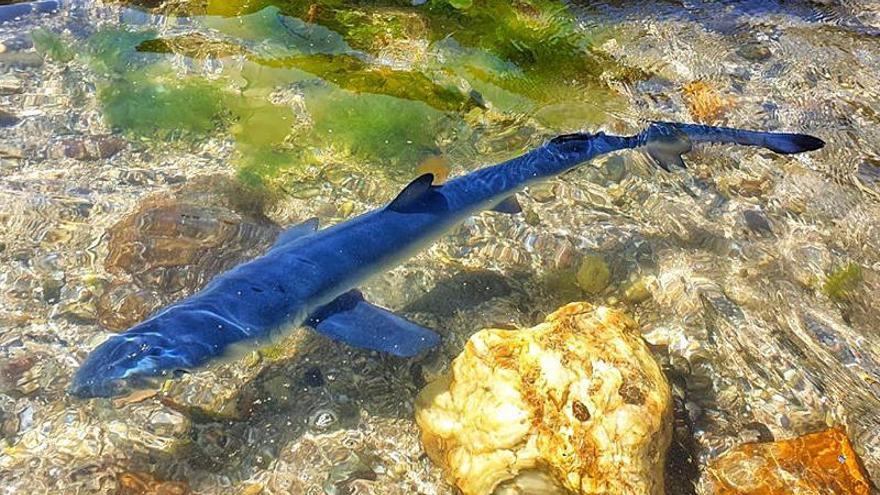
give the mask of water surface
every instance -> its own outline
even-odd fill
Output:
[[[880,475],[880,314],[876,302],[880,278],[880,11],[873,2],[583,2],[474,0],[384,1],[184,1],[98,2],[50,0],[0,5],[0,481],[9,493],[112,493],[121,472],[150,472],[162,479],[184,480],[199,493],[436,493],[452,492],[422,453],[412,415],[413,398],[424,383],[446,368],[471,333],[488,325],[532,325],[561,304],[575,299],[620,306],[636,317],[669,377],[677,400],[675,440],[667,472],[668,493],[702,493],[701,474],[713,457],[742,442],[793,436],[843,424],[875,481]],[[325,226],[379,206],[424,170],[457,175],[516,155],[561,132],[636,132],[653,119],[815,134],[829,143],[821,152],[785,158],[756,149],[708,146],[686,157],[690,170],[667,175],[633,152],[602,159],[520,195],[525,214],[476,216],[422,254],[364,287],[370,299],[442,332],[442,350],[420,360],[400,360],[351,349],[298,329],[286,344],[170,382],[164,395],[130,405],[74,400],[64,394],[71,375],[91,348],[167,303],[194,292],[219,272],[266,250],[281,227],[317,215]],[[608,277],[578,282],[577,272],[586,264]]]

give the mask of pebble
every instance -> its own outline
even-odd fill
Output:
[[[623,300],[631,304],[637,304],[646,301],[652,297],[649,287],[650,279],[646,277],[641,277],[628,286],[625,290],[623,296]]]
[[[64,139],[57,143],[49,152],[49,156],[53,158],[60,158],[64,157],[84,161],[91,161],[101,159],[108,159],[114,156],[126,146],[125,141],[117,137],[111,136],[90,136]]]
[[[600,293],[609,285],[611,273],[608,264],[602,256],[593,254],[584,256],[576,274],[576,280],[579,287],[589,294],[596,295]]]
[[[21,120],[16,116],[9,112],[4,110],[0,110],[0,127],[10,127],[16,125]]]
[[[537,184],[529,187],[529,194],[534,200],[540,203],[545,203],[554,200],[556,197],[556,190],[555,184],[548,182],[546,183]]]
[[[753,232],[764,235],[767,234],[772,234],[772,228],[767,218],[760,211],[754,210],[747,210],[743,212],[743,218],[748,228]]]
[[[6,74],[1,76],[0,77],[0,95],[7,95],[20,94],[23,90],[23,79],[12,74]]]
[[[620,155],[614,155],[607,160],[602,170],[604,177],[615,183],[622,181],[626,174],[626,160],[624,156]]]
[[[745,59],[754,62],[763,62],[771,58],[772,54],[771,50],[764,44],[759,42],[751,42],[745,44],[737,50],[737,53]]]

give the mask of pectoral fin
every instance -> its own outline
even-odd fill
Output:
[[[675,128],[662,128],[650,136],[646,146],[648,155],[655,160],[656,163],[667,172],[671,171],[671,167],[684,169],[686,166],[683,160],[682,155],[691,151],[693,147],[692,143],[687,134]]]
[[[511,195],[503,200],[492,209],[492,211],[503,213],[512,214],[517,214],[522,212],[522,208],[515,196]]]
[[[355,347],[380,351],[403,357],[410,357],[439,344],[440,337],[434,332],[406,320],[385,309],[366,302],[359,291],[353,290],[340,296],[314,313],[305,323],[320,333]]]

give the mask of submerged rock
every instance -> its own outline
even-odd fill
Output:
[[[597,295],[603,291],[609,284],[611,276],[611,272],[607,263],[603,257],[598,255],[586,255],[582,260],[576,274],[576,279],[577,285],[590,295]]]
[[[120,330],[137,322],[162,305],[196,291],[215,275],[259,254],[269,245],[277,234],[279,228],[261,214],[258,205],[242,203],[255,195],[235,190],[242,187],[225,177],[207,177],[186,185],[173,196],[157,196],[144,201],[136,210],[109,229],[108,255],[105,265],[109,272],[120,275],[98,301],[98,313],[101,323],[111,329]]]
[[[133,472],[127,472],[120,474],[117,478],[117,495],[185,495],[193,493],[185,482],[165,481],[158,480],[153,476],[147,473]]]
[[[869,481],[844,431],[838,427],[779,442],[745,444],[733,449],[709,465],[709,492],[721,495],[755,494],[768,495],[815,495],[833,493],[858,495],[871,493]]]
[[[65,157],[85,161],[89,161],[103,159],[108,159],[114,156],[126,146],[125,140],[109,135],[103,136],[95,136],[75,137],[62,139],[51,148],[48,155],[53,158],[60,158]]]
[[[11,113],[4,110],[0,109],[0,127],[10,127],[16,125],[21,120],[17,116]]]
[[[603,307],[595,308],[585,303],[572,303],[549,316],[544,323],[526,330],[485,329],[472,336],[461,355],[454,360],[451,373],[428,385],[418,397],[416,419],[422,431],[422,440],[429,457],[444,468],[448,480],[466,494],[489,494],[498,489],[516,492],[516,485],[526,486],[534,494],[536,482],[547,492],[567,490],[582,494],[603,493],[657,494],[663,493],[663,463],[670,440],[671,404],[669,385],[640,337],[635,323],[622,313]]]

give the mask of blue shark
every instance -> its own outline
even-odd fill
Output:
[[[262,346],[297,326],[306,324],[321,334],[354,346],[411,358],[439,344],[440,335],[366,301],[357,288],[372,275],[395,266],[473,214],[489,209],[514,214],[521,211],[514,195],[528,185],[562,174],[600,155],[620,150],[643,148],[663,170],[686,166],[681,157],[697,143],[719,143],[759,146],[785,155],[823,148],[825,142],[809,135],[763,132],[689,124],[655,122],[634,136],[580,133],[557,136],[522,156],[460,176],[437,186],[431,173],[418,177],[385,206],[320,231],[314,218],[285,230],[266,253],[217,276],[199,292],[165,308],[125,332],[109,338],[90,353],[76,373],[69,391],[79,397],[113,396],[149,386],[232,353],[243,344]]]

